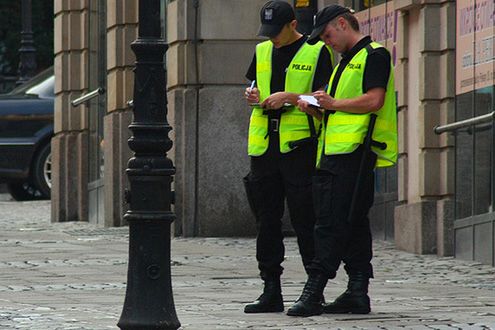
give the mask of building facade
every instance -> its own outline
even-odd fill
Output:
[[[84,1],[57,1],[55,3],[55,41],[54,45],[56,85],[55,126],[55,135],[52,141],[54,175],[52,185],[52,221],[87,221],[104,226],[122,226],[122,216],[126,209],[123,192],[127,181],[125,174],[126,165],[131,153],[127,145],[127,140],[130,134],[127,128],[131,121],[132,112],[126,101],[132,101],[134,56],[130,48],[130,43],[136,39],[138,17],[136,1]],[[84,95],[99,90],[93,99],[76,106],[70,103]]]
[[[494,264],[495,242],[493,205],[495,181],[494,168],[494,133],[491,122],[458,130],[453,133],[434,134],[435,127],[490,113],[495,110],[494,43],[494,1],[446,1],[408,0],[380,1],[307,1],[291,1],[301,14],[335,3],[355,8],[362,31],[391,50],[395,67],[399,136],[399,160],[396,167],[377,172],[375,206],[371,213],[375,237],[394,241],[398,248],[416,253],[448,255]],[[255,225],[246,201],[241,178],[248,173],[247,129],[250,112],[241,95],[247,83],[244,76],[258,42],[259,10],[266,0],[163,0],[164,34],[169,45],[167,55],[168,118],[173,128],[174,149],[170,152],[177,170],[175,178],[175,211],[178,218],[174,225],[176,236],[249,236],[255,234]],[[88,221],[105,226],[121,226],[126,208],[123,195],[127,184],[125,168],[131,154],[127,146],[132,112],[127,103],[132,99],[134,56],[129,46],[137,35],[137,1],[55,1],[56,135],[52,143],[54,162],[52,221]],[[94,99],[73,107],[71,101],[96,90]]]

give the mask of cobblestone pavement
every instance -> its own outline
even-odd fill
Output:
[[[398,251],[388,242],[375,242],[375,278],[371,283],[372,313],[368,315],[325,315],[306,318],[289,317],[283,313],[246,315],[242,311],[244,304],[259,296],[261,283],[257,276],[253,239],[207,238],[174,238],[172,242],[172,277],[175,305],[183,329],[437,329],[495,329],[495,268],[476,263],[431,256],[419,256]],[[128,228],[98,228],[85,223],[49,223],[49,201],[27,202],[14,202],[5,197],[0,199],[0,329],[115,329],[123,305],[127,267]],[[283,283],[284,300],[287,308],[298,297],[305,280],[294,238],[288,238]],[[345,288],[346,276],[341,272],[336,279],[330,281],[325,292],[326,300],[332,300]]]

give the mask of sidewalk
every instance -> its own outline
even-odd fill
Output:
[[[254,239],[204,238],[189,239],[175,238],[172,242],[172,281],[176,310],[183,329],[453,329],[495,329],[495,268],[474,263],[430,256],[419,256],[394,250],[393,245],[383,242],[375,242],[375,278],[371,283],[372,313],[368,315],[326,315],[307,318],[288,317],[284,313],[247,315],[242,312],[244,304],[259,296],[261,286],[254,258]],[[85,223],[49,223],[49,201],[19,203],[0,199],[0,329],[115,329],[122,309],[125,292],[128,241],[127,228],[97,228]],[[287,245],[283,290],[286,307],[290,306],[300,293],[305,280],[294,238],[288,238]],[[329,302],[345,289],[346,276],[341,272],[337,278],[329,282],[325,294]]]

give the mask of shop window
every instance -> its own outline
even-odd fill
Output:
[[[473,135],[466,130],[462,130],[456,133],[456,190],[464,193],[456,195],[456,218],[465,218],[472,215],[473,187],[473,159],[474,161]],[[457,97],[456,120],[458,121],[472,118],[474,114],[474,92],[468,92]]]
[[[484,115],[495,111],[495,101],[494,52],[493,44],[495,29],[489,15],[483,14],[493,12],[493,5],[488,1],[473,2],[465,0],[457,2],[456,66],[456,122]],[[456,131],[456,219],[462,219],[473,216],[494,212],[494,195],[495,179],[493,174],[495,170],[494,154],[495,150],[495,133],[493,127],[493,122],[488,122]]]
[[[482,214],[492,212],[492,195],[491,188],[493,160],[493,128],[490,122],[489,124],[479,125],[473,130],[475,150],[474,167],[474,202],[473,209],[474,215]],[[493,87],[478,89],[474,94],[475,116],[483,115],[492,112],[494,108],[493,103]]]
[[[493,197],[492,184],[494,181],[493,175],[494,161],[494,135],[492,123],[487,123],[464,129],[458,131],[456,135],[456,216],[459,220],[473,215],[478,215],[493,212]],[[457,96],[456,120],[458,121],[483,115],[491,112],[495,110],[494,103],[494,87],[489,87],[462,94]]]

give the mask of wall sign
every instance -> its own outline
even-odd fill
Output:
[[[495,39],[495,4],[493,0],[460,0],[456,2],[456,94],[458,95],[478,89],[491,86],[495,84],[495,77],[494,73],[495,61],[495,51],[494,47]]]

